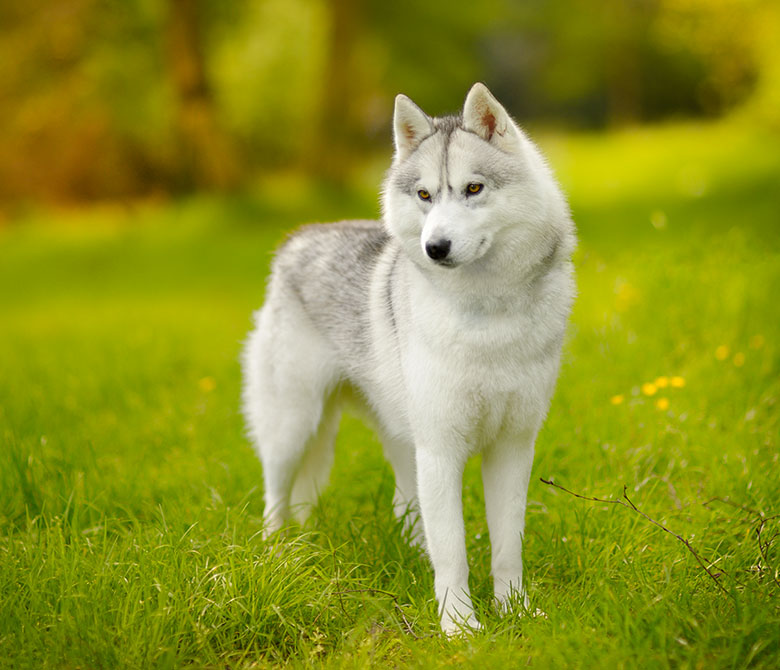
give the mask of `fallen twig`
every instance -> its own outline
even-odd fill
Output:
[[[716,496],[702,503],[703,506],[709,508],[711,503],[718,502],[744,511],[763,518],[764,515],[759,511],[739,503],[734,502],[727,498]]]
[[[627,495],[627,486],[624,484],[623,494],[622,498],[610,500],[587,496],[576,493],[550,480],[539,478],[543,483],[561,490],[577,498],[588,501],[620,505],[637,513],[651,523],[677,539],[685,546],[694,557],[701,567],[717,586],[725,595],[730,595],[723,585],[718,581],[718,577],[722,574],[727,574],[723,570],[717,575],[712,572],[705,561],[685,538],[674,532],[639,509],[630,499]]]
[[[388,597],[393,600],[395,610],[397,611],[402,621],[405,632],[417,640],[422,638],[414,632],[412,625],[407,618],[398,601],[398,596],[390,592],[379,589],[368,587],[363,588],[349,589],[333,592],[334,595],[342,595],[358,593],[366,593],[383,595]]]
[[[780,579],[778,579],[778,570],[772,568],[769,558],[769,551],[775,539],[780,532],[776,532],[769,540],[763,538],[762,534],[767,523],[775,519],[780,518],[780,514],[775,514],[768,517],[762,512],[722,497],[713,497],[702,504],[709,509],[712,502],[718,502],[744,511],[756,517],[758,522],[755,530],[759,553],[764,564],[775,584],[780,588]]]

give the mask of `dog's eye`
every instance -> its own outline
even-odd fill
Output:
[[[417,193],[420,199],[426,201],[430,200],[430,194],[427,190],[423,189],[419,189]]]
[[[467,195],[475,195],[479,193],[484,189],[484,185],[480,183],[469,183],[466,188]]]

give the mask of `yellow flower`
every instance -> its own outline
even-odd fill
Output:
[[[216,386],[216,383],[213,377],[208,376],[199,380],[198,384],[201,391],[208,393],[214,390]]]
[[[763,335],[758,334],[751,337],[749,344],[750,348],[754,349],[758,349],[762,348],[765,342],[765,339]]]
[[[657,399],[655,403],[656,407],[660,410],[664,410],[668,409],[669,405],[669,400],[665,397],[661,397]]]
[[[650,217],[650,221],[653,226],[657,230],[661,230],[667,227],[668,219],[666,213],[661,210],[656,210],[651,213]]]
[[[619,405],[623,403],[624,401],[624,397],[622,394],[618,394],[611,397],[610,401],[612,405]]]
[[[669,381],[668,377],[664,376],[661,376],[656,379],[654,383],[657,388],[665,388],[669,385]]]
[[[623,280],[619,279],[616,283],[615,292],[615,306],[618,312],[624,312],[640,301],[640,293],[634,286]]]
[[[670,385],[674,388],[682,388],[686,385],[685,379],[681,376],[673,376],[670,381]]]
[[[745,357],[744,353],[740,352],[739,352],[734,355],[733,360],[733,364],[737,367],[741,367],[745,362]]]
[[[655,384],[651,383],[646,383],[641,386],[642,393],[648,396],[652,396],[657,392],[657,388]]]
[[[720,361],[724,361],[729,355],[730,351],[728,346],[724,345],[721,345],[716,348],[715,353],[715,358]]]

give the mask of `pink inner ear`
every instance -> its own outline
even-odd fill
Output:
[[[411,124],[404,124],[403,129],[404,136],[407,142],[411,144],[415,140],[416,134],[414,128]]]
[[[497,121],[495,116],[488,107],[486,108],[481,117],[482,124],[487,131],[487,140],[491,139],[495,131]]]

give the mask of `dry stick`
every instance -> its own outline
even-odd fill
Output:
[[[742,504],[731,501],[729,498],[724,498],[719,496],[715,496],[701,504],[705,507],[709,508],[712,502],[718,502],[744,511],[759,517],[760,518],[764,518],[764,514],[759,511]]]
[[[770,572],[770,575],[777,586],[780,586],[780,579],[778,579],[778,570],[773,570],[768,558],[769,548],[778,534],[777,532],[768,540],[762,541],[762,534],[764,527],[767,522],[776,518],[780,517],[780,514],[767,517],[762,517],[758,525],[755,530],[760,554],[767,568]]]
[[[417,640],[421,639],[420,636],[415,633],[403,610],[399,604],[397,595],[390,592],[373,588],[368,587],[364,588],[350,589],[334,592],[340,596],[344,594],[363,593],[378,594],[388,596],[393,600],[395,608],[401,617],[406,633],[410,635]]]
[[[742,504],[736,503],[727,498],[716,496],[701,504],[710,509],[710,503],[717,502],[739,509],[757,517],[758,523],[755,530],[759,553],[776,586],[780,586],[780,579],[778,579],[778,570],[773,570],[769,560],[769,550],[771,546],[778,534],[777,531],[769,540],[763,539],[762,534],[766,523],[777,518],[780,518],[780,514],[767,516],[762,512],[746,506]]]
[[[550,480],[539,478],[544,483],[559,489],[579,499],[595,502],[620,505],[637,513],[653,524],[674,537],[684,544],[697,561],[701,567],[724,594],[729,596],[728,592],[718,580],[718,578],[707,566],[705,562],[686,539],[669,529],[659,522],[653,519],[639,509],[627,496],[627,486],[624,485],[623,498],[626,499],[609,500],[580,495],[561,486]],[[722,570],[720,574],[726,574]]]
[[[762,534],[766,523],[780,517],[780,513],[766,517],[762,512],[737,503],[733,502],[727,498],[715,497],[702,504],[708,508],[710,503],[716,501],[745,511],[757,517],[758,523],[755,530],[759,553],[766,567],[766,569],[770,571],[770,575],[777,586],[780,586],[780,579],[778,579],[778,570],[773,570],[769,559],[769,550],[771,546],[778,534],[777,531],[769,540],[763,539]]]

